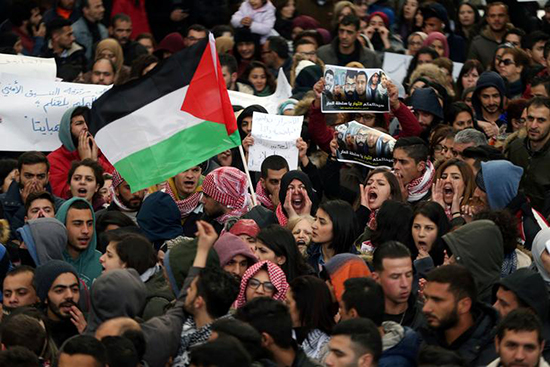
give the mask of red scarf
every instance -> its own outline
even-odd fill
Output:
[[[257,183],[256,190],[256,194],[257,198],[261,204],[265,207],[270,210],[274,210],[275,208],[273,203],[270,197],[269,197],[260,181]]]

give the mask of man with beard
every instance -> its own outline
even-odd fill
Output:
[[[46,318],[46,326],[58,348],[69,338],[82,332],[86,326],[86,322],[77,305],[80,299],[80,283],[78,275],[75,268],[71,265],[63,261],[57,260],[52,260],[38,267],[35,272],[34,285],[38,297],[43,307]],[[79,325],[75,327],[75,323]]]
[[[351,102],[355,100],[356,82],[356,76],[357,74],[355,70],[348,70],[346,73],[344,88],[343,87],[344,95],[340,96],[340,100],[348,101],[352,101]]]
[[[225,233],[218,239],[214,245],[214,249],[217,253],[220,261],[220,265],[223,270],[232,274],[240,281],[240,280],[248,268],[257,262],[257,258],[251,250],[249,245],[243,241],[240,237],[230,233]]]
[[[357,99],[361,101],[366,101],[367,76],[367,74],[363,71],[359,71],[356,77],[356,82],[355,86]]]
[[[323,94],[325,94],[325,96],[331,100],[333,99],[333,94],[335,86],[334,73],[332,70],[328,70],[325,72],[324,79],[324,87]]]
[[[62,145],[47,156],[48,161],[51,168],[50,176],[53,193],[58,196],[64,198],[70,197],[70,191],[67,179],[70,168],[73,161],[80,161],[88,158],[98,162],[103,168],[105,172],[111,173],[114,169],[98,148],[94,139],[88,131],[86,117],[89,111],[89,107],[74,107],[66,110],[61,119],[59,130],[59,139]]]
[[[21,307],[33,305],[38,302],[37,294],[33,284],[35,269],[29,266],[21,265],[8,272],[3,282],[3,298],[2,302],[4,315],[8,314],[15,309]]]
[[[550,99],[543,97],[535,97],[529,103],[527,107],[527,119],[526,123],[527,133],[526,137],[514,140],[507,148],[505,152],[507,158],[515,165],[522,167],[524,171],[520,185],[520,187],[530,200],[534,208],[539,211],[546,217],[549,212],[547,201],[550,178],[547,173],[550,168]]]
[[[132,32],[132,21],[130,17],[123,13],[118,13],[111,18],[111,25],[109,28],[110,36],[119,42],[123,50],[124,58],[124,65],[131,66],[134,60],[141,55],[144,55],[148,53],[145,47],[138,42],[130,39]]]
[[[501,116],[505,113],[504,106],[505,106],[506,88],[502,77],[494,71],[488,71],[482,73],[477,82],[475,90],[472,96],[472,104],[478,123],[483,130],[489,137],[495,137],[498,133],[498,127],[506,123],[506,118]]]
[[[80,198],[73,198],[62,204],[55,218],[65,225],[67,229],[68,239],[66,248],[63,252],[63,257],[65,261],[74,266],[77,271],[78,275],[85,284],[90,289],[94,280],[101,275],[103,269],[99,261],[101,254],[96,248],[95,216],[91,204],[85,200]]]
[[[42,152],[30,151],[22,154],[18,159],[17,167],[19,176],[17,180],[12,181],[7,191],[0,195],[0,212],[4,212],[4,217],[9,223],[12,236],[15,234],[17,229],[24,225],[26,216],[25,203],[31,193],[36,192],[47,191],[51,193],[51,188],[49,182],[50,177],[49,173],[50,169],[50,165],[47,158]],[[54,197],[56,210],[60,207],[63,201],[60,197]],[[66,182],[67,177],[63,178]]]
[[[93,60],[94,45],[108,37],[108,32],[106,27],[101,22],[104,16],[105,10],[102,0],[84,0],[81,2],[82,6],[82,16],[72,25],[76,41],[86,49],[86,57],[90,64]]]
[[[490,363],[487,367],[512,367],[516,366],[527,367],[546,367],[550,366],[547,361],[543,358],[542,354],[545,344],[542,334],[542,326],[538,316],[527,310],[515,310],[510,313],[499,323],[495,340],[495,345],[499,358]]]
[[[129,217],[137,224],[137,220],[136,217],[145,196],[145,190],[142,190],[132,193],[130,186],[120,175],[117,171],[113,171],[112,184],[110,188],[112,200],[110,205],[104,210],[100,210],[97,214],[98,218],[107,211],[119,211]]]
[[[197,251],[192,267],[201,268],[199,274],[193,279],[187,291],[184,306],[186,315],[181,334],[181,341],[173,366],[179,367],[188,366],[190,362],[190,349],[194,346],[207,341],[211,334],[211,324],[217,319],[228,316],[229,309],[237,297],[239,290],[239,282],[229,273],[217,267],[205,267],[208,254],[217,237],[213,227],[199,221],[199,237]]]
[[[460,265],[446,265],[434,269],[427,274],[425,287],[423,292],[425,300],[423,311],[428,326],[419,330],[426,345],[435,345],[456,352],[464,358],[468,366],[475,366],[486,365],[497,357],[493,341],[495,334],[495,326],[498,319],[498,313],[488,305],[477,301],[477,292],[475,280],[468,270]]]
[[[211,223],[219,234],[227,220],[232,217],[240,217],[246,213],[249,208],[250,197],[247,191],[248,184],[246,174],[234,167],[220,167],[208,174],[203,181],[203,197],[200,199],[204,206],[205,219]]]

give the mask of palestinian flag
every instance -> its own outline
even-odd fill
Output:
[[[98,146],[104,154],[130,186],[133,192],[155,185],[224,151],[241,144],[236,121],[226,88],[217,54],[213,37],[205,39],[197,44],[172,55],[144,77],[110,89],[94,102],[88,124],[89,131],[94,136]]]

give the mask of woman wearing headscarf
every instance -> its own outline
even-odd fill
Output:
[[[285,226],[291,217],[303,215],[314,215],[317,209],[317,197],[315,193],[310,179],[304,172],[293,170],[288,172],[282,177],[279,194],[279,204],[276,209],[276,215],[280,225]]]
[[[115,39],[111,38],[107,38],[99,42],[96,47],[95,56],[94,60],[105,58],[111,60],[115,66],[116,70],[115,69],[116,76],[115,81],[115,85],[124,84],[128,79],[131,71],[130,67],[124,65],[124,56],[122,48],[119,43]]]
[[[438,32],[433,32],[428,35],[428,37],[424,40],[423,47],[429,47],[433,49],[438,53],[439,57],[445,57],[449,58],[449,53],[450,55],[447,39],[442,33]]]
[[[253,298],[262,297],[269,297],[281,301],[285,300],[287,291],[289,287],[286,277],[282,269],[271,261],[265,260],[255,264],[248,269],[243,276],[241,282],[240,291],[236,301],[236,308],[240,308]]]

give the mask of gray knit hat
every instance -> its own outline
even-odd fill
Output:
[[[64,261],[58,260],[52,260],[36,268],[34,279],[34,286],[36,290],[37,296],[40,298],[41,302],[44,302],[51,287],[51,286],[58,276],[65,273],[71,273],[75,275],[78,281],[79,279],[76,269],[70,264]]]

